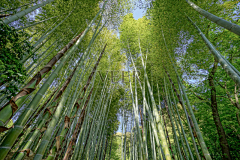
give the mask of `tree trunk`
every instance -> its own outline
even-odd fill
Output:
[[[214,82],[214,73],[215,75],[217,68],[217,64],[219,64],[215,61],[214,60],[214,65],[208,79],[210,88],[211,90],[211,105],[213,118],[216,126],[219,138],[220,144],[222,151],[222,156],[224,160],[231,160],[231,157],[229,147],[225,133],[224,129],[222,125],[218,111],[217,104],[216,92],[216,88]]]

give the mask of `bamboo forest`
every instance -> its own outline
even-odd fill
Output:
[[[0,0],[0,7],[0,160],[154,160],[240,160],[240,42],[240,0],[234,0],[57,0]]]

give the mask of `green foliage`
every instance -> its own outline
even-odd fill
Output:
[[[16,32],[16,30],[12,27],[10,27],[2,23],[0,23],[0,46],[1,50],[0,59],[0,83],[1,85],[7,83],[6,90],[2,90],[1,92],[5,94],[9,94],[14,95],[18,89],[16,84],[22,84],[26,77],[26,73],[24,69],[23,65],[20,61],[25,53],[31,54],[31,47],[30,43],[26,40],[23,40],[30,36],[26,33],[21,31],[20,32]],[[11,96],[7,97],[11,99]]]
[[[111,149],[111,153],[110,160],[121,160],[122,158],[122,136],[125,137],[125,134],[121,133],[122,132],[117,132],[117,133],[113,135],[113,140]],[[126,134],[126,159],[128,160],[130,159],[129,155],[131,151],[130,133],[128,131]],[[109,157],[109,153],[106,157],[107,160]]]
[[[176,63],[180,74],[187,89],[188,96],[206,144],[213,159],[222,159],[220,141],[211,106],[211,88],[208,80],[214,61],[213,57],[196,30],[184,15],[184,11],[196,22],[207,37],[217,48],[225,58],[229,60],[236,68],[240,70],[239,48],[240,44],[239,37],[202,17],[184,1],[168,0],[144,1],[149,4],[147,8],[147,14],[142,18],[135,20],[131,12],[134,7],[134,1],[123,0],[109,1],[100,25],[108,21],[106,25],[96,38],[89,52],[89,57],[83,62],[88,70],[81,70],[83,77],[80,87],[75,89],[76,81],[71,89],[71,94],[75,91],[81,92],[91,72],[97,58],[103,47],[107,42],[107,46],[99,65],[96,74],[95,84],[99,84],[100,88],[94,88],[97,92],[89,115],[93,114],[102,92],[103,78],[108,74],[108,87],[112,78],[112,70],[117,76],[113,93],[105,128],[108,145],[106,159],[109,159],[110,143],[112,139],[111,160],[122,159],[122,133],[116,133],[119,127],[119,114],[126,103],[125,111],[129,113],[133,110],[130,96],[123,100],[124,96],[129,94],[129,83],[121,84],[121,71],[129,67],[132,76],[132,65],[129,55],[131,53],[140,75],[140,81],[143,82],[144,71],[142,67],[141,55],[146,63],[147,74],[152,87],[154,99],[158,99],[157,83],[159,85],[160,97],[165,96],[162,89],[165,72],[163,65],[166,67],[174,83],[178,89],[176,76],[167,53],[173,57]],[[25,80],[29,80],[61,49],[74,37],[85,29],[88,24],[100,9],[102,2],[95,0],[56,0],[51,3],[40,8],[36,11],[11,24],[11,28],[0,23],[1,27],[0,47],[1,51],[0,58],[0,84],[6,83],[6,89],[2,89],[1,93],[8,95],[13,94],[22,89],[17,87]],[[219,116],[224,129],[233,159],[239,159],[240,141],[240,129],[237,114],[240,110],[235,106],[238,102],[239,92],[234,83],[219,66],[214,76],[216,90]],[[236,19],[239,15],[239,1],[194,0],[194,2],[202,8],[218,16],[235,23],[240,24]],[[71,72],[75,65],[87,48],[96,27],[96,22],[82,41],[76,52],[64,65],[62,70],[54,80],[47,92],[43,96],[43,101],[39,106],[48,98],[56,87],[62,85]],[[51,38],[39,49],[35,52],[33,58],[28,59],[24,65],[19,62],[25,53],[31,54],[31,47],[48,29],[50,30],[70,13],[72,14],[47,38]],[[193,143],[191,139],[186,118],[182,107],[178,103],[178,107],[190,147],[193,148]],[[168,131],[174,152],[177,150],[171,125],[166,108],[161,111],[165,115]],[[4,9],[17,8],[21,5],[20,1],[4,0],[0,7]],[[25,26],[56,16],[58,17],[25,29],[19,33],[13,27]],[[47,79],[52,72],[48,72],[24,105],[30,103],[33,96]],[[147,133],[147,140],[149,159],[153,159],[150,132],[148,128]],[[131,143],[129,131],[127,134],[127,159],[130,158]],[[142,108],[142,93],[138,86],[139,109]],[[58,46],[50,53],[54,46],[41,55],[56,39]],[[146,87],[146,95],[150,109],[152,111],[152,103]],[[13,14],[30,6],[29,5],[6,13]],[[23,70],[27,66],[31,66],[32,72],[27,73]],[[94,127],[100,124],[97,118]],[[128,81],[127,71],[124,80]],[[203,157],[201,149],[198,145],[200,154]],[[134,90],[134,78],[131,78]],[[34,22],[30,17],[34,14]],[[121,33],[119,38],[115,32]],[[28,41],[29,34],[33,35]],[[64,119],[64,112],[60,118]],[[57,63],[52,69],[56,69]],[[24,0],[24,4],[29,2]],[[131,119],[133,115],[129,114]],[[141,46],[141,54],[139,46]]]

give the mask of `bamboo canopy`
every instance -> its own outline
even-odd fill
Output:
[[[56,159],[71,160],[181,160],[221,159],[226,160],[240,159],[240,106],[239,101],[240,81],[239,62],[240,30],[239,13],[240,3],[236,0],[217,1],[213,0],[200,1],[180,0],[70,0],[39,0],[35,1],[27,0],[4,0],[0,5],[0,52],[0,160],[9,159],[21,160],[26,159],[39,160],[43,159],[50,160]]]

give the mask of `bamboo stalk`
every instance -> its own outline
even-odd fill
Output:
[[[174,125],[172,115],[171,106],[172,102],[171,104],[171,99],[170,99],[166,84],[165,78],[164,77],[164,81],[165,91],[166,99],[165,103],[166,101],[168,105],[167,106],[167,112],[169,113],[168,116],[169,114],[169,119],[170,119],[174,135],[175,139],[175,147],[177,143],[178,155],[179,155],[181,160],[183,160],[183,157],[182,156],[180,147],[177,135],[176,134],[176,130]]]
[[[166,153],[162,152],[162,148],[160,144],[159,135],[158,137],[156,123],[154,123],[153,116],[152,112],[150,110],[146,99],[145,94],[143,91],[144,91],[142,87],[141,82],[140,82],[138,73],[137,73],[135,65],[131,56],[131,53],[129,54],[134,68],[136,72],[134,73],[136,73],[140,88],[142,91],[143,99],[145,104],[145,106],[149,116],[152,128],[153,128],[154,132],[153,132],[156,139],[157,146],[159,150],[159,153],[162,153],[163,158],[165,158],[165,154]],[[165,138],[167,137],[165,136],[163,132],[161,135],[161,138],[164,138],[166,142],[166,140]],[[144,75],[145,79],[147,78]],[[162,122],[158,122],[158,124],[160,123]],[[168,146],[164,146],[167,147],[168,149]],[[147,130],[146,133],[147,135]],[[171,156],[170,157],[171,159]]]
[[[30,146],[34,140],[41,131],[42,128],[46,122],[47,118],[49,120],[51,115],[51,111],[53,111],[53,109],[52,107],[50,111],[50,109],[43,111],[46,113],[43,116],[42,120],[37,127],[37,129],[36,129],[31,137],[31,141],[30,139],[27,144],[23,147],[23,150],[30,149]],[[50,106],[50,107],[55,106],[53,107],[58,107],[54,105],[58,104],[57,103],[57,101],[61,96],[67,87],[70,82],[72,78],[75,73],[76,70],[78,66],[77,64],[76,66],[73,70],[71,74],[67,79],[61,88],[58,92],[56,96],[55,96],[51,105]],[[24,152],[20,152],[16,158],[18,160],[22,159],[25,156],[25,152],[23,151]]]
[[[8,24],[16,20],[17,20],[22,17],[38,8],[43,6],[47,4],[52,2],[54,0],[48,0],[44,2],[31,7],[27,9],[17,13],[17,14],[11,16],[3,21],[3,23]]]
[[[211,156],[210,155],[203,139],[200,131],[198,126],[193,112],[191,106],[190,109],[189,109],[192,116],[197,135],[199,137],[198,141],[199,140],[201,141],[200,145],[204,153],[204,155],[207,160],[211,160]],[[165,46],[167,50],[167,53],[170,59],[171,64],[172,63],[175,73],[177,77],[179,88],[180,88],[180,84],[179,83],[181,83],[176,67],[171,56],[168,51],[168,49],[165,38],[164,33],[162,27],[163,26],[161,26],[163,41],[164,39]],[[186,116],[187,117],[188,117],[188,115],[184,106],[183,104],[184,111]],[[192,135],[192,132],[191,132],[190,132],[192,139],[194,142],[194,139]],[[181,85],[184,91],[184,88],[182,84]],[[189,127],[189,130],[191,131],[191,127]],[[186,118],[187,120],[188,121],[189,121],[189,118]],[[189,122],[188,122],[188,126],[189,126]],[[180,95],[182,96],[181,93]],[[189,108],[189,106],[187,107]],[[181,99],[182,101],[182,98]]]
[[[29,105],[26,109],[25,113],[22,114],[17,121],[16,120],[15,126],[19,126],[12,129],[11,130],[8,135],[5,139],[0,147],[0,157],[2,157],[4,158],[7,154],[10,148],[13,144],[17,137],[21,132],[23,128],[22,126],[24,125],[29,117],[33,110],[29,110],[29,108],[31,109],[38,103],[42,96],[41,94],[37,94],[33,99]],[[72,55],[76,48],[82,40],[82,39],[99,14],[99,12],[94,18],[86,29],[83,33],[80,39],[79,38],[75,45],[65,57],[64,56],[61,62],[57,67],[52,75],[48,78],[47,83],[45,82],[41,88],[38,92],[39,93],[44,93],[45,91],[50,85],[59,72],[62,68],[68,58]]]
[[[75,42],[81,37],[82,33],[81,33],[67,45],[59,52],[33,77],[23,89],[21,89],[19,93],[9,101],[6,105],[1,108],[0,113],[0,120],[3,122],[5,122],[12,117],[13,113],[18,109],[18,105],[22,103],[27,97],[27,95],[28,95],[34,91],[36,87],[40,82],[45,75],[50,71],[55,64],[66,52],[69,48],[73,46],[74,42]],[[69,54],[63,59],[67,59],[71,54]],[[58,66],[61,67],[62,65]],[[57,69],[60,70],[61,68]],[[55,74],[54,79],[56,76]]]
[[[18,30],[19,30],[31,27],[31,26],[35,26],[36,25],[44,22],[57,17],[59,16],[55,16],[50,18],[34,23],[23,27],[22,27],[15,29]]]
[[[182,131],[182,133],[186,142],[188,150],[189,150],[189,153],[192,159],[193,159],[192,153],[187,140],[184,129],[183,128],[180,117],[178,111],[177,106],[174,95],[172,88],[172,85],[171,87],[171,91],[173,99],[174,106],[173,104],[174,107],[175,105],[177,112],[178,117],[179,115],[178,119],[179,117],[179,123],[181,127]],[[173,113],[173,118],[174,116],[175,123],[177,127],[178,133],[180,137],[181,143],[182,144],[185,157],[185,159],[189,160],[187,159],[189,159],[186,148],[184,144],[184,142],[181,134],[180,131],[177,121],[173,107],[171,105],[171,109]]]
[[[217,62],[219,62],[220,63],[222,67],[232,80],[240,87],[240,77],[239,72],[236,68],[231,65],[228,65],[231,63],[229,62],[225,59],[223,57],[220,53],[215,47],[206,37],[201,31],[199,27],[187,16],[188,20],[193,24],[198,31],[200,35],[208,47],[209,49],[212,53],[215,58],[216,58]],[[239,36],[240,34],[240,25],[239,27]]]
[[[187,3],[194,9],[199,13],[211,21],[223,27],[236,34],[240,36],[240,26],[231,22],[225,20],[210,13],[204,10],[189,0],[186,0]]]
[[[143,153],[142,152],[143,150],[144,152],[142,138],[139,126],[139,121],[138,114],[136,106],[136,104],[135,104],[136,102],[134,104],[134,99],[132,89],[131,81],[129,72],[129,68],[128,70],[128,74],[130,87],[130,92],[132,100],[132,105],[134,110],[134,114],[135,120],[137,131],[136,130],[140,143],[140,159],[142,159],[142,154],[145,154]]]
[[[152,90],[150,86],[150,84],[148,80],[148,77],[146,71],[146,66],[145,66],[143,61],[143,57],[141,55],[142,64],[144,71],[144,75],[146,78],[147,85],[150,95],[151,100],[153,107],[153,114],[155,117],[157,122],[160,122],[160,117],[157,111],[157,109],[156,104],[154,99]],[[162,123],[158,123],[158,130],[160,134],[161,143],[163,148],[163,150],[165,154],[165,158],[167,159],[171,159],[171,156],[169,151],[168,148],[166,140],[165,136],[164,138],[164,133],[163,128],[161,124]],[[141,50],[140,43],[140,39],[139,42],[140,53],[142,53]]]
[[[72,12],[70,12],[64,19],[53,28],[48,32],[48,30],[44,33],[36,43],[32,46],[34,49],[39,45],[41,45],[42,41],[46,38],[52,33],[64,22],[65,22],[66,19],[70,16]],[[82,36],[80,35],[76,36],[79,37],[74,39],[63,49],[61,50],[66,52],[74,43],[75,42]],[[34,52],[30,54],[29,53],[25,53],[26,57],[25,55],[20,61],[20,63],[24,63],[25,62],[34,55]]]

